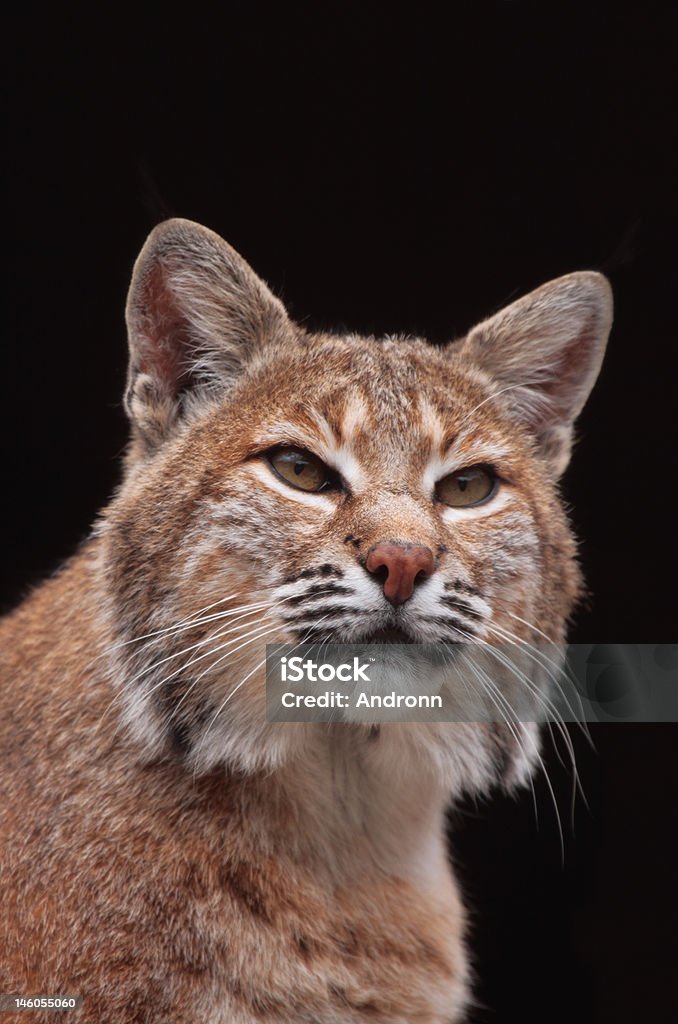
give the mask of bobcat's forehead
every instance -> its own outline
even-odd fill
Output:
[[[292,360],[287,352],[281,374],[275,362],[268,367],[265,379],[256,378],[252,400],[244,404],[254,446],[289,443],[308,448],[342,474],[356,491],[370,479],[382,478],[397,490],[407,486],[420,488],[423,475],[429,489],[437,476],[464,465],[506,456],[519,448],[494,410],[488,408],[480,418],[473,413],[491,394],[481,375],[443,358],[429,344],[405,339],[379,342],[368,339],[348,338],[315,348],[312,358]],[[261,408],[262,384],[276,399]]]

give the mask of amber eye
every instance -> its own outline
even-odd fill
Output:
[[[334,479],[330,469],[318,458],[309,452],[302,449],[291,447],[280,447],[268,455],[268,460],[275,473],[287,483],[302,490],[310,492],[317,492],[326,488]]]
[[[452,507],[467,507],[481,504],[488,500],[495,492],[497,485],[497,477],[490,467],[477,465],[450,474],[439,481],[436,486],[436,495],[439,500]]]

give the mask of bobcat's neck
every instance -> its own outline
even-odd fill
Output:
[[[404,778],[398,774],[397,750],[389,751],[395,738],[392,727],[382,727],[379,736],[370,738],[354,726],[318,726],[318,737],[304,758],[280,769],[275,780],[292,820],[289,836],[290,846],[303,856],[304,850],[324,863],[328,872],[340,879],[368,868],[402,877],[415,884],[435,888],[449,875],[444,839],[445,794],[439,786],[422,777]],[[373,750],[378,743],[384,748],[380,751]]]

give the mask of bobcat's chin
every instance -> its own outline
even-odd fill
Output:
[[[416,638],[406,629],[395,627],[386,626],[381,628],[373,629],[360,638],[361,642],[367,644],[393,644],[397,645],[406,644],[412,644],[416,643]]]
[[[396,625],[373,626],[368,624],[363,631],[353,632],[349,634],[339,630],[330,635],[328,642],[337,644],[386,645],[414,645],[422,642],[413,629],[404,626]],[[443,643],[450,642],[440,638],[437,642]]]

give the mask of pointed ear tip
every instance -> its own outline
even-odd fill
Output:
[[[592,291],[596,292],[603,297],[611,301],[612,297],[612,289],[609,279],[602,273],[598,271],[588,270],[576,271],[570,276],[580,281],[582,285]]]
[[[160,244],[165,244],[172,241],[183,241],[197,237],[215,239],[219,237],[213,232],[198,222],[186,218],[174,217],[165,220],[156,225],[147,236],[142,250],[152,251]]]
[[[576,271],[556,280],[555,284],[560,284],[570,289],[585,299],[605,318],[611,320],[613,311],[613,294],[611,285],[607,277],[599,271],[583,270]]]
[[[199,223],[185,218],[174,217],[165,220],[156,225],[147,236],[135,262],[128,292],[127,309],[128,316],[133,313],[139,288],[160,257],[204,247],[206,244],[218,249],[231,251],[229,246],[218,235]]]

